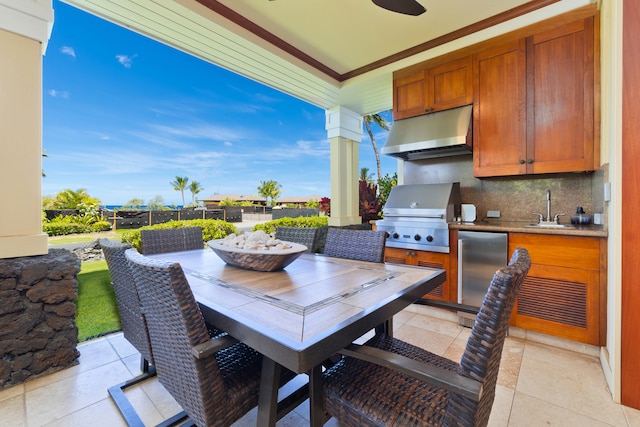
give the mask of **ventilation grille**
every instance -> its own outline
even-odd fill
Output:
[[[458,315],[458,324],[463,327],[470,328],[472,328],[475,322],[475,317],[471,318],[472,317],[466,317],[462,315]],[[467,314],[467,316],[471,316],[469,315]]]
[[[397,264],[403,264],[407,265],[406,260],[404,257],[397,257],[385,255],[385,262]]]
[[[419,260],[417,266],[438,269],[445,269],[441,263],[429,262],[430,261]],[[443,296],[443,284],[442,284],[435,288],[426,295],[442,298]]]
[[[533,277],[524,280],[518,299],[518,314],[524,315],[559,323],[583,328],[587,328],[587,291],[585,285],[580,283]]]

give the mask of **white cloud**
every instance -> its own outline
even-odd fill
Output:
[[[76,58],[76,56],[74,48],[69,46],[63,46],[60,50],[60,52],[66,55],[68,55],[74,58]]]
[[[224,144],[226,146],[232,146],[233,144],[233,143],[229,141],[225,141]]]
[[[130,56],[128,55],[116,55],[116,58],[118,62],[126,68],[131,68],[133,61],[133,57],[134,59],[137,55]]]
[[[69,97],[69,93],[65,91],[60,91],[53,89],[51,89],[46,92],[52,97],[57,97],[65,99],[68,99]]]

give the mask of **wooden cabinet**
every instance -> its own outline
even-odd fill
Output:
[[[587,19],[565,25],[527,38],[527,105],[529,125],[528,129],[527,168],[529,173],[567,172],[592,170],[597,167],[594,163],[594,25],[592,17]]]
[[[543,333],[594,345],[603,345],[605,337],[604,321],[606,268],[600,264],[606,253],[606,240],[600,238],[531,234],[509,233],[509,254],[518,246],[528,248],[532,261],[532,266],[519,294],[511,319],[511,324],[524,329]]]
[[[397,75],[394,74],[393,87],[393,119],[398,120],[419,115],[424,114],[425,93],[424,92],[424,70],[420,69],[414,71],[402,72]]]
[[[473,100],[473,84],[472,57],[469,56],[464,58],[449,62],[430,68],[425,71],[425,96],[424,111],[429,113],[448,109],[460,106],[471,104]]]
[[[526,173],[526,165],[523,160],[526,155],[526,67],[525,41],[521,39],[507,44],[489,49],[474,55],[474,150],[473,155],[474,175],[478,177],[491,176],[514,175]]]
[[[599,165],[599,139],[594,134],[595,115],[594,110],[594,44],[594,18],[590,17],[546,31],[501,46],[489,48],[474,55],[474,176],[480,177],[585,171],[597,169]]]
[[[384,260],[391,263],[433,268],[446,270],[446,278],[445,282],[423,297],[430,298],[449,301],[452,296],[450,286],[451,282],[450,267],[449,258],[450,260],[450,254],[387,247],[385,250],[385,255]]]
[[[397,120],[470,104],[473,102],[473,79],[472,56],[441,63],[436,65],[431,62],[394,74],[393,89],[394,102],[393,119]]]

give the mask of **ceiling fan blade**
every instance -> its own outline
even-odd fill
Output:
[[[409,15],[416,16],[420,15],[427,10],[419,3],[415,0],[372,0],[374,4],[385,9],[395,12]]]

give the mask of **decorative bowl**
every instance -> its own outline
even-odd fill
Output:
[[[207,244],[220,258],[228,264],[233,266],[251,270],[269,272],[283,269],[306,251],[307,247],[301,244],[290,242],[285,242],[291,246],[289,249],[277,250],[242,249],[221,245],[222,239],[208,241]]]

